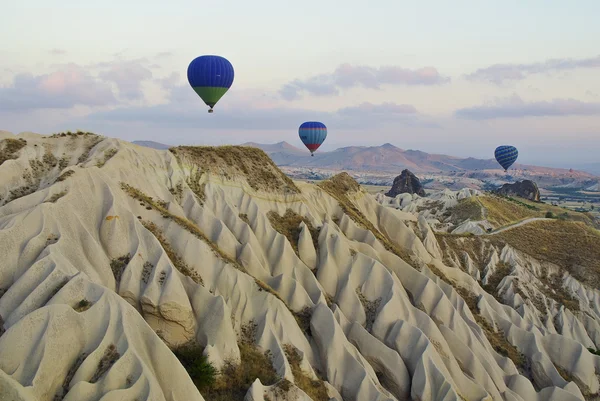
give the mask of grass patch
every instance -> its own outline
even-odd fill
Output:
[[[364,309],[366,316],[366,322],[365,326],[366,330],[370,332],[377,315],[377,311],[381,303],[381,297],[373,301],[368,301],[362,292],[357,287],[356,292],[358,297]]]
[[[200,275],[188,266],[185,262],[174,250],[162,232],[154,223],[147,221],[142,221],[143,226],[150,231],[158,240],[175,268],[184,275],[191,278],[196,283],[203,285],[203,281]],[[162,285],[166,277],[166,273],[162,272],[158,282]]]
[[[143,264],[141,280],[146,284],[147,284],[152,272],[154,265],[148,261],[147,261]]]
[[[183,186],[181,182],[179,182],[175,187],[169,188],[170,193],[174,196],[177,202],[177,203],[181,203],[183,196]]]
[[[543,214],[537,206],[530,205],[512,198],[504,198],[496,196],[483,196],[477,198],[486,211],[486,217],[488,221],[498,227],[510,224],[527,218],[538,217],[543,217]]]
[[[53,289],[53,290],[50,294],[46,302],[46,303],[54,297],[69,281],[69,279],[65,278]]]
[[[467,220],[475,221],[479,221],[484,219],[483,213],[482,206],[474,197],[460,199],[457,205],[447,210],[449,212],[450,220],[453,224],[457,225]]]
[[[0,150],[0,165],[2,165],[5,161],[10,160],[17,159],[20,150],[27,145],[27,141],[21,138],[17,139],[7,138],[1,141],[0,140],[0,144],[4,145]]]
[[[117,149],[111,148],[104,152],[104,157],[100,160],[97,161],[96,166],[99,168],[101,168],[118,152]]]
[[[276,297],[280,301],[283,303],[294,317],[296,321],[299,326],[306,334],[310,335],[310,320],[312,315],[312,311],[310,307],[305,307],[302,311],[298,312],[293,311],[281,297],[279,293],[266,283],[254,277],[256,283],[259,288],[259,291],[265,291]]]
[[[74,308],[75,311],[79,312],[83,312],[89,309],[92,305],[92,303],[86,299],[82,299],[82,300],[78,302],[76,306]]]
[[[329,397],[323,380],[317,380],[313,379],[301,369],[300,365],[302,360],[300,355],[294,346],[290,344],[284,344],[284,351],[291,368],[294,378],[295,384],[309,396],[313,401],[328,401]]]
[[[542,258],[540,254],[534,252],[528,243],[518,243],[520,236],[510,243],[499,236],[506,234],[512,234],[511,231],[522,230],[530,230],[532,225],[540,223],[554,224],[554,222],[534,222],[527,225],[503,232],[495,236],[484,238],[476,236],[471,238],[462,238],[456,235],[436,233],[436,237],[442,251],[444,264],[452,266],[450,255],[453,253],[457,255],[462,269],[466,271],[466,259],[460,256],[466,252],[477,266],[484,266],[490,253],[485,251],[494,247],[501,249],[507,244],[535,258],[557,263],[557,260],[549,260],[550,256],[546,255]],[[563,288],[560,276],[544,277],[537,277],[545,287],[538,287],[546,296],[574,311],[580,310],[579,301]],[[496,265],[496,270],[488,279],[488,284],[482,287],[500,302],[503,303],[502,299],[498,296],[497,287],[503,278],[511,273],[511,266],[501,261]],[[544,238],[532,234],[531,238],[533,242],[542,240],[541,248],[546,249],[539,252],[546,252],[552,245],[545,242]],[[532,296],[532,301],[543,315],[545,307],[541,299]],[[529,298],[516,286],[515,290],[524,299]],[[580,224],[584,229],[593,230],[581,223],[565,222],[565,224]],[[557,235],[551,232],[548,236]],[[573,242],[578,243],[575,237]],[[574,278],[579,278],[574,274]]]
[[[597,350],[593,348],[588,348],[588,351],[593,354],[599,356],[600,356],[600,350]]]
[[[444,264],[449,266],[453,265],[451,257],[452,253],[457,256],[463,271],[467,270],[466,259],[464,255],[466,253],[469,257],[477,266],[481,266],[485,264],[487,255],[484,251],[492,242],[487,238],[473,235],[453,234],[435,232],[434,234],[442,252]]]
[[[547,212],[553,213],[554,217],[547,217],[550,218],[557,218],[562,220],[577,221],[582,222],[592,227],[596,227],[593,217],[588,214],[590,213],[568,210],[560,206],[556,206],[543,202],[535,202],[525,199],[517,200],[513,198],[502,198],[519,204],[531,210],[539,210],[539,217],[546,217]]]
[[[76,172],[72,171],[74,170],[67,170],[59,176],[56,180],[56,182],[61,182],[65,180]]]
[[[77,371],[88,355],[86,353],[82,353],[76,360],[69,370],[65,378],[61,387],[58,391],[53,400],[54,401],[62,401],[69,391],[71,381]]]
[[[48,173],[57,166],[58,162],[56,158],[50,153],[46,153],[41,159],[33,159],[29,160],[29,168],[26,168],[23,174],[23,179],[26,183],[26,185],[11,190],[5,204],[33,193],[37,190],[43,178],[45,178]]]
[[[486,285],[482,287],[485,291],[491,294],[502,303],[503,303],[499,297],[497,288],[500,283],[504,277],[510,275],[512,268],[510,265],[503,261],[499,261],[496,265],[493,273],[488,279]]]
[[[87,142],[84,151],[80,156],[77,161],[77,164],[83,163],[88,159],[91,152],[94,147],[103,140],[103,138],[94,134],[88,133],[82,133],[80,134],[78,133],[74,135],[92,135],[91,139],[86,139]]]
[[[247,214],[243,213],[241,213],[238,215],[241,220],[244,221],[247,225],[251,226],[249,219]]]
[[[61,171],[68,167],[70,159],[63,153],[63,155],[59,161],[58,164],[60,172]]]
[[[173,351],[190,376],[190,377],[198,389],[202,391],[215,385],[218,371],[210,362],[207,357],[203,354],[203,350],[201,346],[197,344],[189,344],[177,348]]]
[[[412,266],[415,267],[408,253],[396,246],[373,225],[353,203],[348,196],[348,194],[360,191],[360,185],[345,172],[343,172],[319,183],[316,185],[337,200],[340,207],[357,225],[372,232],[377,239],[381,242],[385,249],[395,254]]]
[[[289,177],[285,175],[261,149],[243,146],[221,146],[217,147],[203,146],[177,146],[169,149],[176,157],[180,163],[186,163],[208,172],[223,176],[228,179],[238,176],[244,177],[252,189],[270,192],[278,192],[288,194],[300,193],[300,191]]]
[[[117,350],[115,345],[111,343],[106,349],[103,356],[99,362],[96,371],[92,377],[89,382],[92,383],[96,383],[112,366],[115,362],[119,359],[120,355]]]
[[[116,281],[117,287],[120,282],[122,274],[126,267],[129,263],[131,259],[131,254],[127,254],[120,257],[111,260],[110,266]]]
[[[595,288],[600,285],[600,232],[580,222],[554,220],[552,221],[537,221],[499,233],[497,237],[517,249],[537,259],[555,264],[565,269],[578,280]]]
[[[573,311],[579,311],[580,307],[578,299],[576,298],[563,287],[562,283],[562,279],[560,275],[554,275],[540,280],[553,290],[549,293],[544,294],[553,299],[557,302],[564,305],[567,308]]]
[[[310,327],[310,323],[312,316],[312,308],[308,307],[304,307],[301,311],[296,313],[292,312],[293,313],[297,323],[301,330],[308,336],[312,336]]]
[[[53,203],[57,202],[60,198],[64,197],[67,193],[67,191],[65,190],[63,191],[62,191],[53,195],[47,200],[43,203]]]
[[[162,271],[159,276],[159,285],[162,286],[163,286],[166,279],[167,275],[166,271]]]
[[[267,216],[273,228],[278,232],[286,237],[297,255],[299,256],[298,243],[301,230],[300,226],[301,222],[305,223],[310,233],[315,250],[318,251],[318,238],[320,230],[314,227],[306,217],[301,216],[290,209],[287,209],[284,215],[282,216],[273,211],[268,212]]]
[[[268,386],[277,383],[280,379],[273,368],[271,352],[260,352],[256,346],[242,341],[239,345],[241,357],[241,363],[235,366],[231,361],[227,361],[224,366],[214,384],[201,393],[207,400],[214,401],[243,401],[248,390],[257,377],[263,384]]]
[[[191,171],[190,176],[186,181],[189,187],[196,196],[198,202],[203,206],[206,200],[205,187],[205,183],[200,184],[199,182],[201,177],[203,173],[201,168],[197,167]]]
[[[56,133],[55,133],[49,136],[51,138],[71,137],[86,136],[97,136],[97,135],[91,132],[81,131],[83,130],[78,130],[74,132],[68,131]]]

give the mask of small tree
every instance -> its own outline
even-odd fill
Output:
[[[555,216],[553,212],[549,211],[547,211],[545,215],[546,218],[555,218]]]

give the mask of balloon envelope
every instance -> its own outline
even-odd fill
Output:
[[[517,160],[518,155],[518,151],[516,147],[507,145],[503,145],[496,148],[495,153],[495,157],[498,163],[503,167],[505,171]]]
[[[232,64],[226,59],[222,57],[213,55],[205,55],[196,58],[189,64],[187,74],[189,83],[194,90],[207,105],[212,109],[222,96],[226,93],[233,83],[234,77],[234,70]]]
[[[311,154],[313,154],[325,140],[327,136],[327,128],[323,123],[319,122],[309,121],[301,124],[299,128],[299,134],[300,138],[306,147],[310,150]]]

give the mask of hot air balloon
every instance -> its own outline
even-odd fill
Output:
[[[324,141],[327,136],[327,128],[323,123],[319,122],[309,121],[301,124],[299,128],[299,134],[300,138],[304,144],[310,151],[312,156],[314,156],[314,153]]]
[[[503,167],[506,172],[509,167],[517,160],[518,155],[518,151],[516,147],[507,145],[503,145],[495,148],[495,157],[498,163]]]
[[[226,59],[222,57],[213,55],[204,55],[196,58],[189,64],[187,72],[188,80],[191,86],[200,97],[210,108],[208,112],[213,114],[213,107],[232,85],[234,78],[234,70],[232,64]]]

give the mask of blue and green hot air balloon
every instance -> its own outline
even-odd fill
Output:
[[[215,105],[231,86],[234,79],[234,70],[232,64],[226,59],[220,56],[212,55],[204,55],[196,58],[189,64],[187,72],[188,80],[191,86],[200,97],[210,108],[207,112],[212,113]]]
[[[324,141],[327,136],[327,128],[323,123],[319,122],[312,121],[308,121],[301,124],[299,128],[299,134],[300,138],[304,144],[309,150],[311,152],[311,156],[314,156],[314,153]]]
[[[506,172],[509,167],[517,160],[518,156],[518,151],[516,147],[507,145],[503,145],[495,148],[495,157],[498,163],[503,167]]]

